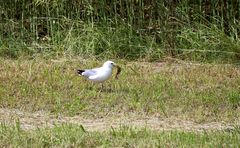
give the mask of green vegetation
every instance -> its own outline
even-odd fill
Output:
[[[238,147],[240,144],[240,135],[239,127],[229,132],[209,132],[197,133],[177,131],[169,132],[165,131],[159,132],[153,131],[146,129],[137,129],[129,127],[123,127],[119,129],[113,129],[109,131],[101,133],[99,132],[86,132],[82,126],[66,125],[56,126],[53,128],[41,129],[30,131],[24,131],[20,129],[17,124],[15,127],[9,127],[1,124],[0,129],[0,146],[3,147],[94,147],[98,146],[109,147],[210,147]]]
[[[135,59],[144,58],[150,61],[156,61],[163,57],[170,56],[183,59],[202,61],[215,61],[228,63],[229,62],[239,63],[240,51],[239,33],[240,2],[236,0],[226,2],[222,0],[216,1],[193,0],[175,1],[168,1],[150,0],[152,1],[138,0],[131,1],[125,0],[118,0],[110,1],[106,0],[96,1],[73,0],[69,1],[65,0],[35,0],[31,1],[27,0],[17,0],[13,1],[1,1],[0,4],[1,15],[0,20],[0,56],[16,58],[22,55],[34,55],[38,53],[47,53],[52,55],[69,54],[85,56],[94,55],[102,58],[105,57]]]
[[[185,0],[181,1],[139,0],[98,0],[1,0],[0,5],[0,110],[1,123],[0,128],[0,147],[94,147],[98,146],[109,147],[190,147],[238,147],[240,139],[239,123],[240,115],[240,71],[239,67],[240,55],[240,1],[234,0],[229,1],[219,0]],[[4,113],[11,109],[31,113],[38,111],[42,111],[52,116],[77,116],[88,119],[92,118],[97,119],[106,116],[110,119],[115,119],[122,115],[128,117],[156,117],[176,119],[196,122],[200,124],[212,122],[223,123],[232,123],[236,128],[232,130],[211,132],[157,131],[128,127],[103,131],[88,132],[82,126],[68,124],[56,125],[52,128],[48,127],[31,130],[22,130],[20,120],[15,124],[4,121],[6,117],[10,122],[16,118]],[[76,69],[94,67],[111,58],[122,67],[122,72],[118,80],[111,79],[104,84],[104,89],[100,89],[100,85],[92,83],[77,75]]]
[[[101,85],[92,83],[77,75],[76,69],[81,67],[85,68],[99,66],[97,63],[103,63],[103,61],[92,60],[90,61],[81,60],[81,57],[77,58],[72,57],[55,60],[44,59],[39,56],[32,60],[23,60],[25,59],[11,60],[1,59],[0,66],[0,106],[6,108],[17,108],[28,112],[42,110],[57,114],[74,115],[79,114],[88,118],[96,115],[101,116],[110,115],[115,116],[120,113],[127,113],[135,112],[139,114],[146,114],[151,115],[158,114],[164,117],[179,117],[194,120],[198,122],[215,121],[234,121],[240,117],[239,110],[239,89],[240,80],[239,75],[240,72],[238,66],[228,65],[200,64],[179,64],[174,62],[164,63],[145,63],[147,62],[126,63],[126,61],[114,61],[121,66],[123,70],[118,81],[113,78],[104,84],[105,89],[101,90]]]

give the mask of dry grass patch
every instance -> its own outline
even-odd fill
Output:
[[[102,65],[103,61],[89,61],[69,58],[62,60],[53,60],[40,58],[36,58],[32,60],[23,59],[19,60],[11,60],[1,59],[0,68],[0,106],[3,108],[15,108],[27,111],[36,111],[43,110],[57,115],[61,114],[73,116],[79,114],[88,117],[97,118],[107,116],[115,116],[119,114],[126,115],[133,113],[144,116],[148,115],[160,117],[175,117],[193,120],[198,122],[213,121],[235,121],[239,119],[240,88],[240,68],[235,65],[199,64],[169,62],[159,63],[143,63],[139,62],[131,63],[124,61],[114,61],[121,65],[123,70],[118,80],[110,79],[105,85],[105,89],[101,92],[99,84],[93,84],[80,77],[78,77],[75,70],[80,67],[90,67]]]

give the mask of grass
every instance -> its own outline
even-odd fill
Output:
[[[169,131],[152,131],[146,128],[142,129],[138,129],[131,127],[124,126],[119,129],[113,129],[108,131],[102,132],[89,132],[85,130],[82,126],[77,126],[69,124],[58,125],[53,128],[49,128],[26,131],[20,129],[18,123],[14,126],[7,126],[3,124],[0,125],[0,146],[3,147],[101,147],[167,147],[235,147],[239,146],[240,142],[240,132],[239,128],[234,129],[228,132],[227,131],[215,132],[204,132],[200,133],[177,131],[167,132]]]
[[[230,122],[240,118],[239,109],[240,97],[239,86],[240,82],[239,75],[240,71],[238,66],[234,65],[212,64],[197,64],[170,62],[157,63],[137,62],[128,62],[124,60],[114,61],[121,66],[123,70],[118,80],[111,79],[104,84],[105,88],[102,92],[100,89],[100,85],[92,83],[77,75],[76,68],[86,68],[100,66],[103,62],[96,59],[91,60],[86,60],[79,57],[70,57],[58,58],[56,60],[46,59],[39,57],[32,59],[20,59],[16,60],[8,59],[0,59],[0,107],[5,108],[14,108],[26,111],[33,112],[43,110],[52,114],[60,114],[73,116],[78,114],[88,118],[92,117],[111,116],[116,116],[122,113],[126,115],[133,113],[140,115],[158,115],[162,117],[175,117],[192,120],[197,122],[220,121],[225,121]]]
[[[57,54],[61,54],[92,55],[100,57],[122,58],[134,60],[144,58],[150,61],[156,61],[164,56],[171,56],[176,58],[208,62],[217,61],[227,63],[239,63],[240,52],[239,31],[239,3],[235,2],[213,1],[205,3],[201,0],[197,2],[181,1],[168,2],[155,0],[150,3],[141,0],[132,2],[124,0],[116,1],[73,1],[69,4],[66,0],[58,1],[41,1],[37,0],[31,1],[24,0],[11,3],[0,2],[2,10],[0,21],[0,56],[3,57],[17,58],[23,54],[33,56],[37,53]]]
[[[164,118],[192,120],[199,123],[216,121],[218,122],[237,123],[240,117],[240,78],[239,59],[240,55],[239,28],[239,3],[220,1],[203,2],[175,1],[171,2],[161,1],[128,1],[124,0],[116,1],[64,1],[35,0],[31,1],[24,1],[6,2],[0,2],[1,13],[0,24],[0,108],[13,109],[30,112],[43,111],[54,115],[73,116],[77,115],[88,118],[115,117],[132,115],[146,117],[151,116]],[[153,131],[146,129],[136,129],[129,126],[102,132],[86,132],[82,126],[70,125],[57,125],[53,128],[40,129],[28,131],[23,131],[20,127],[20,121],[14,126],[0,125],[0,147],[93,147],[97,146],[108,147],[158,147],[162,146],[171,147],[226,147],[239,145],[239,127],[232,131],[195,133],[178,131],[166,132]],[[124,69],[118,81],[111,79],[105,84],[105,89],[101,90],[99,85],[87,81],[76,74],[76,69],[99,66],[107,59],[121,59],[116,62]],[[185,60],[207,62],[212,64],[195,63],[167,60],[163,62],[157,62],[164,57],[171,57]],[[141,62],[142,58],[146,61],[156,61],[153,63]],[[231,64],[218,64],[220,63],[233,63]],[[129,60],[136,60],[130,63]]]
[[[92,23],[84,23],[76,20],[66,19],[61,19],[62,23],[64,29],[58,30],[51,36],[46,36],[37,40],[33,36],[26,39],[21,37],[12,37],[10,36],[1,38],[0,43],[0,57],[17,58],[23,55],[34,56],[40,53],[48,55],[71,54],[79,55],[92,56],[104,58],[108,57],[115,58],[123,58],[131,60],[137,59],[142,57],[149,58],[149,60],[155,60],[161,57],[162,53],[160,47],[154,42],[152,37],[148,36],[143,36],[138,33],[131,26],[121,25],[117,27],[105,26],[104,24],[100,25]]]
[[[186,60],[206,62],[233,63],[239,63],[239,50],[240,44],[239,40],[228,36],[224,32],[213,25],[210,27],[196,23],[193,27],[185,27],[178,29],[179,34],[176,35],[176,41],[168,41],[172,44],[176,44],[176,47],[169,47],[167,39],[159,39],[153,35],[143,34],[132,26],[129,26],[123,23],[123,24],[116,26],[109,26],[105,24],[87,23],[75,20],[67,19],[59,19],[62,26],[62,30],[57,30],[50,36],[47,35],[41,38],[33,37],[17,36],[19,37],[3,36],[0,40],[0,57],[16,58],[16,59],[22,56],[34,56],[40,53],[50,57],[57,55],[73,54],[77,55],[94,56],[100,58],[119,58],[131,60],[135,60],[144,58],[150,61],[156,61],[164,57],[172,56],[172,57]],[[19,22],[15,24],[20,25]]]
[[[198,26],[198,30],[193,27],[186,26],[181,32],[181,34],[178,34],[176,38],[179,44],[179,56],[180,54],[183,59],[188,59],[196,61],[202,61],[215,62],[217,61],[222,62],[223,60],[227,63],[237,63],[239,62],[238,57],[239,59],[239,42],[235,40],[231,37],[225,34],[222,30],[218,29],[216,25],[213,25],[209,27],[205,25],[201,25],[196,23],[195,25]]]

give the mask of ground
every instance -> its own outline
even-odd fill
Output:
[[[94,146],[113,147],[120,146],[145,147],[150,145],[155,146],[170,145],[181,146],[195,145],[206,146],[234,146],[239,144],[240,110],[240,70],[239,66],[234,64],[206,63],[189,62],[173,59],[166,59],[160,62],[153,62],[151,63],[142,61],[132,62],[121,60],[114,62],[121,66],[122,71],[118,79],[112,78],[104,84],[104,88],[102,90],[101,85],[92,83],[77,75],[76,69],[81,68],[90,68],[100,66],[104,61],[82,59],[81,57],[58,58],[54,59],[46,59],[41,57],[37,57],[33,59],[0,59],[0,147],[25,147],[30,145],[32,147],[67,147],[89,147]]]
[[[175,129],[191,130],[195,131],[204,130],[214,130],[232,128],[232,124],[239,124],[239,81],[240,70],[238,66],[231,64],[208,64],[188,62],[174,59],[167,59],[166,62],[138,62],[116,61],[122,68],[122,72],[118,80],[112,79],[105,83],[105,90],[100,90],[98,84],[92,84],[76,74],[76,69],[80,67],[84,68],[100,66],[103,61],[91,61],[80,58],[62,58],[54,60],[46,60],[42,58],[37,58],[33,60],[11,60],[1,59],[2,63],[0,71],[1,77],[1,100],[0,121],[10,123],[19,119],[21,125],[24,129],[28,129],[67,122],[77,124],[82,124],[89,130],[102,130],[126,124],[139,127],[147,126],[153,129],[160,129],[164,130]]]
[[[71,124],[81,125],[88,131],[102,131],[109,130],[112,128],[118,128],[121,126],[128,126],[140,128],[144,128],[146,127],[152,130],[162,130],[166,131],[171,130],[192,131],[197,132],[206,131],[229,130],[234,129],[235,124],[220,122],[198,123],[175,118],[169,118],[153,117],[149,116],[139,117],[135,115],[130,116],[126,117],[123,116],[119,118],[112,118],[108,117],[92,119],[87,119],[83,117],[79,116],[67,117],[69,116],[60,116],[56,117],[40,111],[35,113],[23,112],[19,110],[9,109],[0,109],[0,122],[7,124],[13,124],[17,121],[21,122],[20,123],[22,129],[28,130],[47,127],[52,127],[59,124],[66,124],[64,123]]]

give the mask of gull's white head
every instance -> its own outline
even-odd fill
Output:
[[[114,68],[112,67],[117,65],[113,62],[113,61],[107,61],[103,64],[103,68],[104,67]]]

